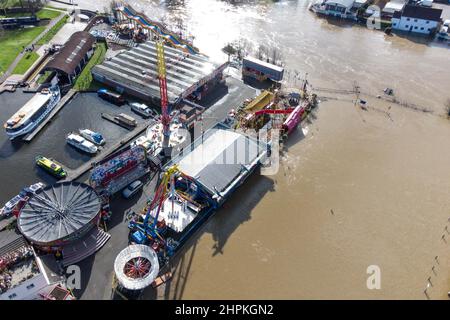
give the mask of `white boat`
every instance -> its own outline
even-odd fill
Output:
[[[152,109],[146,105],[140,103],[134,102],[130,104],[132,110],[138,114],[145,118],[148,118],[155,115]]]
[[[4,127],[7,134],[11,140],[31,132],[48,116],[60,100],[60,91],[58,87],[53,87],[49,89],[44,89],[39,93],[35,94],[27,103],[10,118],[5,122]]]
[[[91,142],[87,140],[81,136],[75,133],[70,133],[66,138],[67,143],[87,153],[94,154],[98,151],[98,148]]]
[[[25,191],[31,194],[35,194],[38,191],[45,187],[45,184],[41,182],[36,182],[38,183],[33,184],[28,187],[23,189]]]
[[[17,205],[23,201],[27,201],[29,197],[29,196],[34,194],[45,186],[43,183],[39,182],[23,189],[21,192],[6,203],[3,208],[0,209],[0,217],[3,216],[7,216],[12,213],[12,212],[17,206]]]
[[[105,141],[103,137],[100,133],[92,131],[89,129],[80,129],[79,131],[80,135],[89,141],[97,145],[101,145],[105,144]]]

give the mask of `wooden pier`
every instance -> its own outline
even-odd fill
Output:
[[[71,89],[59,102],[47,117],[34,131],[22,138],[22,140],[26,142],[30,142],[52,119],[67,103],[76,93],[76,91],[72,89]]]
[[[95,167],[96,163],[100,162],[109,156],[116,151],[121,147],[129,143],[133,139],[140,134],[146,130],[149,125],[152,125],[147,121],[139,124],[130,132],[123,136],[123,139],[115,143],[105,147],[99,154],[93,157],[87,162],[82,165],[76,169],[72,170],[67,168],[67,178],[64,180],[68,181],[75,180],[79,178],[94,167]]]

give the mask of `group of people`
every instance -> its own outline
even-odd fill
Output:
[[[4,293],[11,287],[12,275],[10,268],[15,265],[33,256],[33,252],[30,246],[24,246],[16,250],[5,255],[0,258],[0,294]]]

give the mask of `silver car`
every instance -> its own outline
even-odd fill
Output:
[[[131,198],[134,195],[143,187],[143,183],[139,180],[136,180],[126,187],[122,192],[123,197],[127,199]]]

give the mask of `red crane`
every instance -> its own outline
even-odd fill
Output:
[[[164,45],[164,41],[162,39],[156,42],[157,55],[158,67],[158,73],[160,92],[161,110],[162,114],[161,119],[161,123],[163,127],[163,149],[165,153],[169,146],[170,132],[170,125],[171,119],[168,110],[168,100],[167,89],[166,70],[165,62]]]

